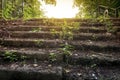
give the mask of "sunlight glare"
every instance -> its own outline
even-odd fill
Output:
[[[56,6],[52,5],[46,5],[43,1],[42,4],[43,5],[42,8],[45,12],[45,16],[47,16],[49,18],[71,18],[75,17],[78,12],[78,8],[77,7],[73,7],[73,0],[57,0],[57,2]]]

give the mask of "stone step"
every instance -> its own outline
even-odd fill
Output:
[[[27,22],[23,24],[26,25],[34,25],[35,26],[44,25],[48,26],[47,25],[49,26],[53,26],[57,25],[64,24],[64,22],[55,22],[57,23],[53,22],[48,22],[44,23],[42,22],[38,22],[34,21],[36,22],[30,21]],[[83,22],[79,22],[81,26],[104,26],[104,24],[100,23],[93,23]],[[114,24],[117,26],[118,25],[119,27],[119,23]]]
[[[82,25],[78,31],[80,32],[91,33],[104,33],[109,32],[108,28],[106,28],[105,26],[101,26],[95,27],[96,26],[92,27],[88,26],[90,27],[82,27]],[[118,26],[114,26],[113,29],[114,31],[112,32],[119,32],[120,31],[120,27]],[[112,30],[112,29],[111,28],[111,30]]]
[[[79,66],[74,65],[76,66],[74,66],[70,65],[64,68],[64,75],[63,73],[64,77],[64,80],[119,80],[120,78],[120,68],[118,67],[111,67],[113,66],[106,67],[96,66],[93,64],[94,65],[84,67],[82,66],[77,65]]]
[[[57,25],[64,24],[64,22],[52,22],[50,21],[46,22],[36,21],[28,21],[23,24],[25,25],[37,25],[35,26],[42,25],[46,25],[53,26]],[[104,26],[106,24],[99,22],[78,22],[76,23],[80,23],[81,26]],[[112,22],[112,24],[110,25],[115,26],[120,26],[120,21],[116,22]],[[68,22],[68,24],[69,24],[69,23]]]
[[[51,60],[51,56],[49,56],[53,54],[55,59],[56,59],[58,63],[59,61],[62,62],[63,60],[63,55],[60,50],[59,48],[50,48],[46,49],[34,48],[22,48],[8,47],[0,47],[1,51],[0,49],[0,56],[3,60],[4,58],[4,54],[8,52],[13,53],[17,54],[16,55],[16,56],[21,57],[21,56],[25,56],[27,60],[32,60],[36,59],[42,61],[50,61]]]
[[[36,32],[28,31],[13,31],[15,32],[10,32],[10,37],[13,38],[27,38],[34,39],[32,38],[41,39],[55,39],[59,38],[59,34],[58,33],[52,34],[51,32],[45,31]]]
[[[32,38],[41,39],[59,39],[60,37],[60,33],[59,32],[55,33],[50,32],[46,31],[35,32],[29,31],[10,31],[12,32],[8,32],[10,33],[10,37],[13,38],[26,38],[24,39],[29,38],[34,39]],[[100,41],[104,41],[113,40],[117,40],[116,36],[109,33],[104,34],[102,33],[94,34],[96,33],[73,33],[71,37],[73,37],[73,40],[85,40],[89,39],[87,40]],[[68,38],[70,38],[66,36],[66,40]]]
[[[48,18],[50,19],[46,18],[40,18],[38,19],[30,19],[26,21],[34,21],[34,22],[38,21],[39,22],[48,21],[61,22],[67,21],[68,22],[81,22],[92,21],[88,19],[81,19],[69,18],[60,19],[56,18]]]
[[[61,27],[57,26],[31,26],[25,25],[27,26],[23,25],[18,25],[20,26],[12,26],[6,29],[9,31],[29,31],[33,32],[31,31],[35,32],[36,30],[36,32],[43,31],[50,31],[54,29],[56,31],[60,31],[63,29]],[[88,32],[93,33],[103,33],[107,32],[107,28],[103,27],[105,26],[101,26],[95,27],[96,26],[92,27],[93,26],[89,27],[85,26],[80,26],[80,28],[79,29],[74,31],[74,30],[72,31],[77,32],[81,32],[90,33]],[[114,30],[119,31],[120,31],[120,27],[118,26],[114,26]]]
[[[76,65],[80,64],[83,65],[87,65],[85,64],[90,65],[95,64],[101,66],[120,66],[120,56],[119,52],[106,52],[102,51],[104,52],[99,52],[91,51],[87,50],[89,51],[74,51],[71,56],[70,56],[65,59],[65,63],[66,62],[69,64]]]
[[[113,21],[117,22],[115,21],[120,21],[120,18],[112,18],[109,20]]]
[[[57,26],[40,26],[42,25],[38,26],[34,26],[24,25],[21,25],[17,26],[12,26],[6,30],[11,31],[36,31],[34,30],[39,31],[50,31],[51,29],[55,29],[57,31],[61,30],[61,28]]]
[[[23,19],[15,20],[6,20],[8,21],[4,20],[0,21],[1,22],[3,22],[8,25],[8,24],[11,25],[16,25],[27,24],[31,24],[32,26],[32,23],[38,25],[39,24],[43,24],[44,26],[47,22],[49,25],[54,25],[54,23],[64,23],[62,22],[67,21],[69,23],[73,22],[77,22],[90,23],[95,22],[91,19],[48,19],[43,18],[39,19],[32,19],[25,21],[21,20]],[[111,19],[109,20],[114,21],[112,22],[116,25],[120,25],[119,23],[120,21],[119,17],[118,19]],[[97,22],[99,22],[98,20]]]
[[[70,18],[59,19],[57,18],[48,18],[50,19],[46,18],[41,18],[37,19],[30,19],[26,21],[36,21],[34,22],[39,21],[37,22],[46,20],[50,21],[61,22],[65,21],[70,22],[89,22],[94,20],[96,19],[82,19]],[[106,20],[115,21],[120,21],[120,18],[111,18],[109,19]]]
[[[55,65],[54,63],[54,65],[44,61],[45,62],[40,62],[34,63],[34,61],[26,61],[25,63],[21,62],[7,63],[1,62],[0,67],[0,79],[3,80],[62,80],[62,67],[59,65]]]
[[[2,19],[4,20],[0,20],[0,21],[2,24],[3,25],[9,26],[22,25],[24,24],[24,21],[22,19],[12,20],[8,20]]]
[[[23,62],[17,62],[15,63],[1,63],[0,66],[0,79],[5,80],[34,80],[32,79],[37,80],[102,80],[100,79],[105,80],[119,80],[120,78],[120,71],[119,67],[110,66],[108,67],[109,66],[104,67],[98,66],[94,64],[90,66],[74,65],[76,66],[70,65],[64,66],[51,64],[47,62],[38,62],[37,66],[34,66],[34,62],[27,62],[23,64]]]
[[[46,48],[58,48],[63,46],[61,45],[64,45],[68,43],[69,44],[73,46],[73,48],[74,46],[76,50],[87,50],[102,51],[110,51],[119,52],[120,50],[120,44],[119,42],[109,41],[101,42],[103,41],[94,41],[88,40],[80,41],[82,40],[74,41],[68,41],[56,39],[52,40],[36,39],[20,39],[14,38],[10,38],[8,39],[4,39],[4,41],[2,41],[2,38],[0,42],[0,43],[5,46],[9,46],[13,47],[11,46],[18,47],[31,47]]]
[[[46,49],[32,48],[21,48],[1,47],[0,50],[1,48],[0,53],[0,59],[5,61],[6,60],[4,54],[6,54],[6,52],[13,53],[15,53],[16,57],[17,59],[18,57],[17,61],[18,61],[22,60],[20,58],[21,56],[25,56],[26,58],[23,60],[32,60],[36,59],[38,61],[44,61],[60,63],[64,63],[74,65],[89,65],[96,64],[102,66],[120,66],[120,56],[119,52],[98,52],[87,50],[89,51],[73,50],[69,50],[70,54],[69,57],[66,53],[66,56],[63,50],[62,49],[64,48],[50,48]],[[54,54],[53,55],[53,56],[50,55]],[[67,49],[66,51],[68,51]]]

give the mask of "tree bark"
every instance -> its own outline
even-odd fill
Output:
[[[0,19],[2,19],[2,0],[0,0]]]

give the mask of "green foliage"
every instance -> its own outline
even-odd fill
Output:
[[[52,34],[56,34],[58,32],[54,29],[50,29],[50,31]]]
[[[74,0],[74,6],[80,7],[79,8],[80,11],[77,15],[77,17],[81,17],[81,14],[84,15],[84,18],[92,18],[98,15],[98,9],[99,5],[107,6],[109,8],[118,8],[120,5],[120,0]]]
[[[56,61],[56,57],[57,57],[55,53],[50,53],[49,56],[49,60],[52,62]]]
[[[42,28],[35,28],[31,31],[34,32],[40,32]]]
[[[96,68],[97,66],[97,64],[91,64],[90,68],[91,67],[92,68]]]
[[[63,61],[67,63],[68,65],[68,60],[70,59],[68,59],[72,54],[72,52],[71,51],[75,48],[73,46],[68,44],[67,42],[65,45],[61,45],[64,47],[60,49],[62,51],[63,55]]]
[[[96,37],[94,33],[92,36],[92,39],[96,41],[98,37],[97,36]]]
[[[55,19],[53,18],[49,18],[51,19],[45,19],[43,20],[43,24],[48,26],[52,26],[55,25],[53,26],[58,25],[55,21]]]
[[[59,34],[57,33],[59,32],[54,29],[50,29],[50,32],[54,38],[57,34]]]
[[[23,16],[24,14],[24,19],[37,18],[43,17],[43,11],[44,10],[40,9],[41,3],[37,0],[25,0],[24,3],[24,9]]]
[[[0,7],[0,11],[2,8],[2,11],[1,10],[0,14],[2,13],[5,20],[6,19],[13,19],[22,18],[26,19],[35,18],[39,18],[44,17],[44,13],[42,9],[41,10],[41,5],[42,5],[40,1],[38,0],[3,0],[3,2],[0,2],[3,6],[3,10],[2,7]],[[57,5],[56,4],[56,0],[41,0],[43,1],[47,4]]]
[[[105,27],[105,29],[108,31],[106,32],[113,33],[114,33],[118,30],[113,26],[113,22],[108,18],[110,17],[105,17],[101,16],[98,18],[99,22],[104,23]]]
[[[7,61],[13,62],[14,61],[21,60],[25,60],[27,57],[23,55],[19,55],[15,52],[5,51],[3,55],[3,59]]]
[[[56,5],[56,0],[42,0],[47,4],[52,4]]]
[[[59,49],[63,52],[63,55],[68,56],[72,55],[71,50],[75,49],[74,48],[72,45],[67,44],[63,45],[62,44],[63,48]]]
[[[27,59],[27,56],[21,55],[20,59],[23,60]]]
[[[13,17],[12,13],[13,13],[15,6],[13,5],[11,0],[7,1],[5,0],[5,4],[4,2],[5,6],[5,8],[3,10],[3,16],[8,19],[12,19]]]
[[[74,49],[74,47],[73,46],[68,44],[69,43],[67,43],[60,46],[64,47],[62,49],[63,51],[66,50],[70,51]]]
[[[25,19],[35,18],[39,18],[45,16],[43,14],[43,10],[40,8],[41,4],[39,1],[40,0],[4,0],[3,6],[4,5],[3,11],[3,15],[5,19],[15,19],[23,17]]]
[[[62,31],[61,29],[60,34],[60,39],[66,39],[70,40],[73,39],[73,32],[78,30],[79,29],[79,25],[81,25],[77,22],[70,23],[70,24],[65,21],[63,22],[65,23],[61,24]]]
[[[111,33],[115,33],[117,30],[118,29],[114,28],[113,23],[111,21],[107,21],[106,24],[106,28],[107,32]]]
[[[12,61],[10,62],[15,61],[19,60],[18,59],[18,58],[16,54],[16,53],[11,52],[7,51],[4,53],[4,59],[7,60]]]
[[[56,26],[60,26],[61,30],[59,31],[58,31],[54,29],[50,29],[50,31],[54,38],[57,34],[59,36],[59,40],[60,39],[64,40],[62,39],[71,40],[73,39],[73,33],[78,30],[79,30],[80,24],[79,22],[75,22],[69,23],[65,20],[64,21],[62,24],[56,23],[55,24]]]
[[[42,3],[38,1],[40,0],[4,0],[3,3],[4,1],[3,6],[4,4],[3,13],[4,18],[9,19],[14,19],[23,17],[25,19],[35,18],[39,18],[44,17],[44,13],[42,9],[40,8],[42,4],[40,4]],[[80,7],[79,8],[80,12],[77,15],[77,17],[80,17],[91,18],[95,17],[98,13],[97,14],[98,6],[99,4],[105,6],[112,8],[118,8],[120,5],[120,0],[74,0],[74,6]],[[56,4],[56,0],[41,0],[43,1],[47,4],[57,5]]]
[[[96,12],[95,14],[95,11],[97,7],[96,6],[98,5],[96,1],[97,0],[74,0],[74,5],[78,7],[79,7],[80,12],[77,14],[77,18],[78,17],[91,18],[95,16]]]
[[[34,41],[37,46],[40,47],[43,45],[43,40],[36,40]]]

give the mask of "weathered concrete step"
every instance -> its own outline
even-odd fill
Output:
[[[29,38],[34,39],[32,38],[41,39],[59,39],[60,37],[60,33],[59,32],[55,33],[50,32],[46,31],[35,32],[23,31],[13,31],[15,32],[11,31],[13,32],[8,32],[10,33],[10,37],[13,38]],[[106,33],[102,34],[103,33],[94,34],[96,33],[76,33],[74,34],[73,32],[72,36],[73,34],[72,38],[73,36],[73,40],[86,40],[101,41],[116,40],[117,40],[116,36],[109,33],[104,34]],[[66,35],[66,39],[70,37],[69,36],[67,37]]]
[[[51,20],[58,22],[62,22],[67,21],[70,22],[68,21],[75,22],[89,22],[95,20],[95,19],[90,18],[92,19],[82,19],[70,18],[66,18],[62,19],[58,18],[40,18],[38,19],[30,19],[26,21],[42,21],[46,20],[53,21]],[[120,21],[120,18],[109,18],[111,19],[107,19],[105,20],[116,21]],[[99,22],[99,19],[98,20]]]
[[[32,48],[22,48],[8,47],[0,47],[1,51],[0,49],[0,57],[4,59],[4,55],[6,52],[15,53],[16,55],[16,56],[20,57],[21,56],[25,56],[27,60],[32,60],[36,59],[42,61],[51,61],[51,57],[53,57],[51,55],[53,54],[55,59],[56,59],[58,63],[59,61],[62,62],[63,60],[63,55],[60,50],[59,48],[50,48],[46,49]]]
[[[43,19],[33,19],[25,21],[18,19],[20,20],[11,20],[7,21],[3,20],[0,21],[1,22],[4,24],[2,25],[7,24],[12,25],[16,25],[21,24],[19,25],[23,24],[27,24],[32,22],[33,23],[46,23],[44,24],[49,23],[53,24],[52,25],[57,22],[64,22],[65,21],[69,23],[74,22],[90,22],[88,23],[93,22],[95,22],[93,20],[95,19],[47,19],[43,18],[45,19],[41,18]],[[111,21],[119,23],[120,21],[119,17],[118,19],[110,19]],[[99,21],[100,20],[96,21],[99,22]]]
[[[70,42],[68,43],[72,45],[76,47],[75,48],[79,50],[80,49],[84,50],[88,50],[101,51],[110,51],[119,52],[120,50],[120,43],[119,42],[105,41],[106,42],[99,41],[95,41],[88,40],[84,41],[76,41]]]
[[[0,79],[3,80],[62,80],[62,67],[59,65],[53,65],[47,62],[40,62],[34,63],[34,61],[32,62],[28,62],[26,61],[25,63],[21,62],[7,63],[5,64],[4,62],[0,64]],[[36,64],[37,64],[37,66],[33,65]]]
[[[80,22],[78,21],[83,22],[90,20],[88,19],[81,19],[69,18],[59,19],[61,18],[41,18],[37,19],[30,19],[26,21],[36,21],[34,22],[38,21],[39,22],[48,21],[61,22],[67,21],[68,22]]]
[[[67,57],[66,62],[73,65],[79,64],[84,65],[88,64],[86,65],[91,65],[95,64],[101,66],[106,66],[104,65],[111,66],[120,66],[120,56],[119,52],[106,52],[102,51],[104,52],[99,52],[91,51],[87,50],[89,51],[74,51],[71,56]]]
[[[14,39],[10,38],[12,39],[4,39],[4,41],[1,40],[0,43],[5,46],[9,46],[20,47],[32,47],[47,48],[56,48],[63,47],[60,45],[63,45],[67,43],[73,46],[74,47],[76,48],[74,49],[81,50],[87,50],[102,51],[112,51],[119,52],[120,50],[120,44],[119,42],[105,41],[107,42],[97,41],[93,41],[89,40],[81,41],[77,40],[79,41],[66,41],[57,39],[53,40],[36,39],[20,39],[12,38]]]
[[[119,67],[107,67],[109,66],[103,67],[97,66],[93,64],[94,65],[89,66],[75,65],[76,66],[71,65],[65,66],[53,65],[46,62],[42,63],[38,62],[40,63],[36,66],[34,66],[34,63],[30,62],[26,62],[24,65],[23,62],[17,62],[15,63],[9,63],[5,64],[5,63],[0,64],[0,79],[3,80],[98,80],[102,79],[105,80],[119,80],[120,78],[120,71]]]
[[[44,25],[48,26],[46,25],[50,26],[54,26],[57,25],[64,24],[64,22],[55,22],[57,23],[53,22],[47,22],[49,23],[45,22],[47,23],[39,22],[33,21],[35,22],[31,21],[27,21],[29,22],[24,23],[24,25],[34,25],[35,26]],[[81,26],[104,26],[104,24],[100,23],[91,23],[83,22],[79,22]],[[120,24],[118,23],[116,23],[116,26]]]
[[[48,21],[50,22],[46,22],[34,21],[28,21],[23,24],[25,25],[47,25],[52,26],[57,25],[64,24],[64,22],[52,22]],[[106,24],[99,22],[78,22],[76,23],[80,23],[81,26],[104,26]],[[112,26],[120,26],[120,22],[112,22]],[[69,24],[69,23],[68,22],[68,24]]]
[[[4,39],[4,41],[2,41],[2,38],[0,42],[5,46],[9,46],[22,47],[34,47],[45,48],[50,47],[48,48],[60,47],[60,44],[63,44],[63,41],[62,40],[54,39],[56,40],[51,40],[37,39],[21,39],[15,38],[12,38],[8,39]]]
[[[7,25],[8,26],[12,25],[12,26],[16,25],[20,25],[24,24],[24,21],[20,19],[16,20],[2,20],[4,19],[0,20],[0,24],[1,23],[0,25]]]
[[[20,26],[12,26],[7,29],[9,31],[29,31],[33,32],[37,31],[35,32],[45,31],[49,31],[53,30],[57,31],[61,31],[63,29],[59,26],[26,26],[28,25],[24,26],[26,25],[22,25]],[[92,27],[88,26],[89,27],[85,26],[80,26],[79,30],[75,30],[74,32],[81,32],[90,33],[88,32],[93,33],[103,33],[107,32],[107,29],[103,26],[99,26],[97,27],[93,26],[95,27],[90,26]],[[114,26],[114,28],[116,31],[120,31],[120,27],[118,26]]]
[[[104,26],[97,26],[91,27],[93,26],[89,27],[91,26],[86,27],[88,26],[81,26],[79,30],[80,32],[84,32],[97,33],[104,33],[108,32],[107,28]],[[120,27],[118,26],[114,26],[113,29],[117,31],[115,32],[119,32],[120,31]]]
[[[73,18],[63,19],[49,19],[45,18],[47,19],[43,18],[45,19],[30,19],[25,21],[28,22],[30,21],[35,22],[65,22],[65,21],[69,23],[74,22],[100,22],[100,20],[98,19],[77,19]],[[107,21],[117,22],[120,21],[120,18],[113,18],[109,19],[104,19]]]
[[[59,31],[62,30],[60,27],[54,27],[54,26],[16,26],[16,27],[10,27],[10,28],[8,28],[8,31],[35,31],[35,30],[39,32],[39,31],[50,31],[50,30],[54,29],[55,31]],[[104,33],[104,32],[108,32],[104,29],[104,27],[86,27],[86,26],[83,27],[81,26],[80,29],[77,32],[79,31],[79,32],[94,32],[94,33]],[[120,28],[119,27],[117,28],[120,31]],[[75,32],[76,32],[76,31]]]
[[[38,61],[46,61],[59,63],[63,63],[63,62],[68,64],[77,65],[90,65],[95,64],[103,66],[112,66],[110,65],[114,66],[118,66],[119,65],[120,67],[120,56],[119,52],[102,52],[88,51],[90,50],[86,51],[82,51],[74,50],[70,51],[70,55],[68,56],[69,55],[65,55],[65,53],[62,49],[61,47],[61,49],[59,48],[49,49],[51,48],[46,49],[32,48],[18,48],[4,47],[2,48],[1,46],[0,55],[0,59],[5,60],[4,55],[6,52],[15,53],[17,54],[13,54],[19,57],[21,56],[25,56],[26,58],[23,60],[32,60],[36,59]],[[20,59],[21,58],[17,59],[20,60]],[[55,59],[54,60],[54,61],[51,60]],[[52,55],[53,53],[53,57]]]
[[[93,23],[89,22],[91,23],[85,22],[79,24],[82,26],[105,26],[106,24],[98,22],[91,22]],[[114,22],[110,25],[113,26],[120,26],[120,22]]]
[[[8,27],[8,31],[36,31],[34,30],[39,31],[50,31],[52,29],[56,29],[54,30],[58,31],[62,29],[58,26],[40,26],[42,25],[38,26],[33,26],[25,25],[22,25],[18,26],[13,26],[12,28],[12,25],[9,29]]]
[[[38,38],[43,39],[43,38],[46,39],[55,39],[59,37],[59,34],[58,33],[52,34],[51,32],[45,31],[47,32],[42,31],[38,32],[24,31],[13,31],[15,32],[10,32],[10,37],[13,38],[33,38],[31,39],[35,38],[38,39],[36,38],[40,39]]]
[[[120,18],[112,18],[108,20],[116,21],[120,21]]]
[[[104,67],[96,66],[93,64],[94,65],[83,67],[85,66],[75,66],[77,65],[73,66],[70,65],[64,68],[64,80],[119,80],[120,78],[120,68],[118,67],[114,67],[110,66],[108,67]]]

